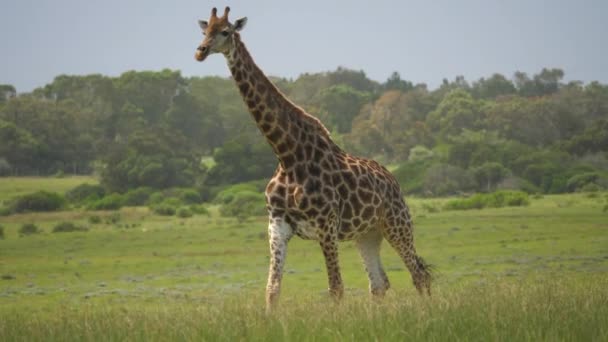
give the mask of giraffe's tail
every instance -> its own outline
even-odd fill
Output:
[[[414,278],[414,282],[417,289],[422,294],[425,289],[428,295],[431,296],[431,283],[433,279],[434,266],[426,262],[423,258],[418,255],[415,255],[415,260],[417,272],[416,276]]]

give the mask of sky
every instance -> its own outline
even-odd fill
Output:
[[[160,70],[166,68],[181,70],[183,76],[229,75],[223,55],[212,55],[203,64],[194,60],[195,49],[203,39],[197,20],[208,19],[211,8],[216,6],[221,14],[225,5],[231,6],[230,20],[245,16],[249,19],[241,36],[257,63],[268,75],[295,78],[301,74],[334,70],[339,66],[364,71],[370,78],[382,82],[395,70],[402,78],[417,83],[425,83],[434,89],[445,78],[452,80],[461,74],[470,82],[497,72],[510,78],[516,70],[533,75],[544,67],[564,69],[567,80],[608,82],[608,0],[563,1],[519,0],[340,1],[322,0],[291,1],[271,0],[202,1],[186,0],[0,0],[0,84],[12,84],[21,92],[27,92],[51,82],[55,76],[62,74],[81,75],[96,73],[112,76],[131,70]]]

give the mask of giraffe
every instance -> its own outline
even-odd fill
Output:
[[[370,294],[375,298],[382,298],[391,285],[382,266],[379,253],[382,240],[386,239],[396,251],[410,272],[414,284],[419,293],[430,295],[431,277],[430,268],[415,251],[412,219],[398,183],[390,172],[375,161],[349,155],[333,142],[328,131],[320,121],[293,103],[273,85],[253,60],[241,39],[240,32],[245,26],[247,18],[241,18],[232,23],[228,19],[230,8],[226,7],[223,16],[218,17],[216,8],[212,8],[210,20],[198,22],[205,36],[195,53],[195,59],[202,63],[210,54],[219,53],[224,55],[233,78],[253,119],[280,162],[265,190],[266,205],[269,216],[268,232],[270,249],[270,263],[266,291],[266,309],[270,312],[278,301],[288,242],[295,235],[318,242],[325,258],[330,294],[335,300],[341,299],[344,290],[338,260],[338,241],[354,240],[358,249],[368,276]]]

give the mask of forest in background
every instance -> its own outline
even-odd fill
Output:
[[[433,91],[423,84],[413,84],[394,72],[383,84],[369,79],[364,72],[340,67],[334,71],[302,75],[294,80],[272,77],[273,81],[291,100],[319,118],[331,130],[333,139],[349,153],[375,159],[391,167],[407,193],[425,196],[437,196],[515,188],[531,193],[556,193],[608,189],[608,85],[598,83],[564,82],[564,72],[559,69],[543,69],[533,76],[517,71],[511,78],[496,74],[471,82],[460,76],[444,82]],[[195,187],[206,198],[229,185],[269,178],[278,163],[256,127],[231,79],[218,77],[183,77],[178,70],[124,72],[119,78],[100,75],[73,76],[60,75],[51,83],[27,93],[18,93],[12,85],[0,85],[0,176],[97,174],[107,192],[123,193],[141,187],[156,189]]]

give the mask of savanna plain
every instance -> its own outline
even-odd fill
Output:
[[[0,341],[46,341],[79,340],[128,341],[237,341],[241,340],[346,341],[392,340],[479,341],[607,341],[608,335],[608,193],[596,192],[561,195],[531,196],[527,206],[473,210],[445,210],[447,199],[406,198],[414,215],[417,251],[434,267],[433,297],[420,297],[413,288],[408,271],[388,244],[383,243],[382,258],[392,286],[384,300],[372,301],[367,292],[367,277],[354,244],[346,241],[340,245],[340,259],[346,290],[343,302],[333,303],[326,293],[327,283],[323,257],[317,243],[295,238],[290,242],[279,309],[269,316],[264,313],[264,293],[268,264],[266,217],[252,217],[244,220],[222,217],[212,205],[207,214],[186,218],[160,216],[143,207],[129,207],[114,211],[91,211],[76,209],[50,213],[29,213],[0,217],[5,236],[0,241]],[[0,178],[0,201],[35,190],[64,191],[93,178],[70,177],[62,178]],[[58,222],[71,222],[88,228],[87,232],[52,233],[52,229]],[[20,237],[19,230],[25,223],[35,223],[43,233]]]

